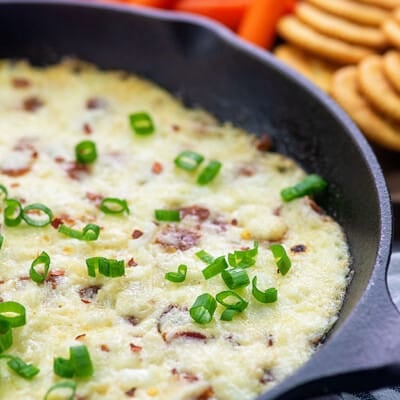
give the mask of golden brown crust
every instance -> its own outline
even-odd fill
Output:
[[[297,4],[295,11],[296,16],[305,24],[319,32],[328,36],[342,40],[346,42],[363,46],[370,47],[377,49],[381,49],[386,47],[388,43],[385,35],[379,28],[373,27],[367,27],[356,23],[350,22],[340,17],[338,17],[319,9],[310,4],[303,2]]]
[[[400,27],[398,23],[393,19],[389,19],[382,25],[382,29],[388,40],[393,46],[400,48]]]
[[[332,91],[332,95],[335,99],[351,117],[370,140],[388,149],[400,151],[400,125],[393,122],[382,116],[374,111],[360,93],[357,84],[357,68],[353,66],[348,66],[337,71],[333,79]]]
[[[356,0],[359,2],[378,7],[380,7],[388,9],[393,9],[400,6],[400,0]]]
[[[365,47],[349,44],[337,39],[333,39],[317,32],[304,24],[295,16],[286,16],[279,21],[278,28],[279,34],[290,43],[295,45],[317,56],[338,64],[356,64],[371,53],[371,50]]]
[[[382,9],[382,8],[369,5],[348,0],[307,0],[308,3],[312,4],[320,9],[341,17],[360,24],[379,27],[390,15],[389,11]]]
[[[393,50],[387,52],[383,57],[383,66],[385,75],[388,80],[395,89],[400,92],[400,52]]]
[[[359,89],[369,103],[379,112],[385,115],[389,118],[400,122],[400,97],[385,76],[383,66],[383,61],[381,57],[376,55],[373,55],[362,61],[358,67],[358,76],[357,74]]]

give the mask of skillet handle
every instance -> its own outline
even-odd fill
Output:
[[[304,367],[262,396],[257,400],[303,400],[311,397],[342,392],[359,392],[368,391],[399,384],[400,380],[400,315],[389,296],[385,281],[381,279],[368,288],[355,313],[341,328],[340,335],[333,335],[321,348]],[[400,252],[396,256],[400,264]]]

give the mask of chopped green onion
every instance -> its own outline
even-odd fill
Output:
[[[270,250],[272,251],[275,261],[279,271],[282,275],[286,275],[289,270],[290,270],[291,266],[291,261],[287,254],[285,249],[282,245],[278,244],[271,244],[270,246]]]
[[[0,197],[4,198],[2,199],[5,200],[6,200],[8,196],[8,191],[6,187],[4,185],[0,184],[0,191],[1,195]]]
[[[55,374],[61,377],[66,378],[71,378],[74,376],[75,372],[74,368],[70,360],[59,357],[55,358],[54,357],[53,366],[53,370]]]
[[[190,309],[189,312],[191,316],[194,321],[200,324],[204,324],[209,323],[212,319],[217,306],[216,300],[208,293],[203,293],[205,294],[199,295]]]
[[[209,163],[203,170],[200,174],[197,179],[197,183],[200,185],[204,185],[207,184],[213,180],[216,176],[220,170],[222,166],[222,163],[216,160],[214,160],[209,162]]]
[[[254,242],[254,246],[252,249],[246,250],[238,250],[228,254],[228,261],[230,265],[231,266],[237,268],[248,268],[254,265],[256,261],[255,258],[258,253],[258,242]]]
[[[22,219],[22,206],[19,201],[18,201],[14,199],[6,199],[5,201],[4,218],[4,222],[6,226],[13,227],[19,225]]]
[[[205,279],[209,279],[217,275],[227,268],[228,268],[228,265],[226,261],[224,256],[221,256],[217,258],[205,268],[202,271],[203,275]]]
[[[32,226],[39,227],[43,227],[49,225],[53,219],[53,214],[51,210],[46,206],[40,203],[35,203],[27,206],[22,210],[22,217],[27,224]],[[33,218],[29,216],[30,211],[39,212],[39,218]],[[42,213],[47,217],[43,218]]]
[[[100,210],[104,212],[106,214],[120,214],[126,212],[126,214],[129,214],[130,212],[128,205],[126,201],[127,200],[123,200],[116,198],[104,198],[101,203],[100,206]]]
[[[153,134],[155,130],[153,121],[149,114],[145,112],[138,112],[129,115],[129,119],[131,128],[135,133],[135,134],[144,136],[147,135]]]
[[[1,233],[0,235],[0,248],[1,250],[4,241],[4,237]]]
[[[323,178],[316,174],[311,174],[313,175],[309,175],[297,184],[291,187],[286,188],[281,191],[281,198],[287,202],[297,198],[318,193],[324,190],[328,185],[328,184]]]
[[[245,309],[247,308],[248,304],[243,298],[236,293],[232,291],[225,291],[218,293],[216,296],[216,301],[222,305],[227,308],[237,310],[235,311],[241,312]],[[225,301],[227,299],[230,301]]]
[[[187,150],[182,152],[175,158],[174,162],[176,166],[187,171],[192,171],[196,169],[204,160],[204,158],[201,154],[191,151]]]
[[[267,289],[264,291],[259,290],[257,287],[257,277],[254,277],[252,283],[252,293],[255,298],[259,301],[263,303],[272,303],[277,301],[278,294],[277,289],[272,287],[272,288]]]
[[[78,163],[85,164],[89,164],[94,162],[97,158],[97,153],[96,144],[92,141],[88,140],[84,140],[79,143],[75,146],[75,154],[76,160]]]
[[[194,254],[202,261],[208,264],[212,263],[214,261],[214,257],[212,256],[204,250],[200,250],[200,251]]]
[[[12,328],[9,322],[5,320],[0,319],[0,353],[1,353],[11,347],[13,343]]]
[[[178,210],[170,210],[159,209],[155,210],[155,216],[156,220],[160,221],[179,222],[180,220],[180,211]]]
[[[76,383],[72,381],[60,381],[49,388],[45,395],[44,400],[50,400],[50,397],[53,392],[63,392],[63,389],[67,389],[70,393],[69,392],[67,396],[65,396],[65,400],[73,400],[75,399],[76,387]],[[59,395],[55,398],[60,399]]]
[[[14,356],[6,355],[2,355],[0,358],[6,359],[10,360],[7,363],[10,369],[14,370],[18,375],[25,379],[31,379],[35,376],[40,372],[40,369],[38,368],[34,365],[25,363],[21,358]]]
[[[97,225],[93,224],[89,224],[84,227],[82,231],[80,231],[70,228],[63,224],[59,227],[58,231],[72,238],[85,241],[93,241],[98,239],[100,231],[100,227]]]
[[[221,315],[220,319],[224,321],[231,321],[235,315],[239,314],[240,312],[234,309],[228,308],[226,308]]]
[[[183,264],[182,264],[178,266],[178,268],[177,272],[169,272],[165,274],[165,279],[166,279],[172,282],[179,283],[183,282],[186,278],[187,270],[187,266]]]
[[[0,321],[5,321],[9,323],[12,328],[20,327],[26,324],[26,312],[25,308],[22,304],[12,301],[8,301],[4,302],[0,302]]]
[[[231,269],[222,271],[222,278],[227,286],[231,289],[235,289],[249,285],[250,281],[247,273],[244,269],[240,268],[233,268],[235,269]]]
[[[76,377],[89,377],[93,375],[93,367],[87,347],[83,345],[76,346],[70,347],[70,360],[74,369]]]
[[[123,276],[125,272],[125,268],[124,261],[122,260],[109,259],[102,257],[94,257],[86,259],[86,263],[88,271],[88,275],[92,277],[96,277],[96,269],[103,275],[109,277],[118,277]]]
[[[46,252],[42,251],[42,253],[32,262],[31,267],[29,273],[31,279],[35,282],[39,284],[44,282],[46,280],[47,276],[50,266],[50,258],[48,254]],[[41,264],[45,265],[42,273],[38,272],[35,267]]]

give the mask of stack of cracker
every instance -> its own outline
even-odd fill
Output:
[[[393,46],[400,48],[400,0],[304,0],[297,4],[294,14],[281,19],[278,26],[278,33],[288,43],[278,46],[275,50],[275,55],[307,77],[337,100],[364,132],[369,139],[387,148],[400,151],[400,53],[391,50],[381,57],[384,51]]]

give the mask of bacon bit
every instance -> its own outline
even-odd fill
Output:
[[[280,206],[276,208],[273,210],[273,215],[278,216],[282,215],[281,214],[282,208],[282,206]]]
[[[173,131],[177,132],[180,131],[181,127],[179,125],[175,124],[174,124],[170,127],[172,127]]]
[[[157,326],[157,330],[165,342],[166,342],[166,333],[162,331],[162,323],[164,319],[171,311],[176,310],[182,312],[186,312],[188,311],[187,307],[180,306],[175,304],[170,304],[160,315],[158,319]]]
[[[195,205],[192,206],[184,207],[180,209],[180,215],[182,219],[189,215],[197,217],[200,221],[204,221],[209,218],[210,214],[210,211],[206,208]]]
[[[90,201],[96,206],[100,206],[101,203],[104,198],[104,196],[102,195],[89,192],[86,192],[85,197]]]
[[[159,162],[154,162],[152,166],[151,171],[155,174],[161,174],[163,171],[163,165]]]
[[[127,266],[130,267],[134,267],[138,265],[134,259],[133,257],[129,259],[127,263]]]
[[[10,184],[11,189],[12,188],[16,188],[20,186],[20,183],[16,182],[14,182]]]
[[[79,340],[79,341],[83,339],[84,337],[85,339],[86,334],[81,334],[77,336],[76,335],[75,340]]]
[[[27,98],[23,101],[23,109],[28,112],[35,112],[44,105],[44,102],[37,97],[36,96],[32,96]]]
[[[93,134],[91,133],[93,132],[92,128],[89,123],[84,123],[82,128],[83,128],[84,133],[87,135]]]
[[[272,139],[267,135],[265,134],[259,138],[257,142],[256,147],[259,151],[263,151],[265,152],[271,149],[273,145]]]
[[[162,227],[162,228],[157,234],[154,242],[163,246],[167,250],[179,250],[184,251],[196,245],[201,237],[199,233],[195,232],[172,225],[168,224]]]
[[[129,317],[125,317],[125,320],[133,326],[139,325],[140,321],[137,317],[133,316],[127,316]]]
[[[79,294],[81,298],[82,302],[87,303],[85,304],[91,303],[91,299],[92,301],[96,296],[98,292],[101,288],[102,286],[97,285],[93,285],[85,288],[80,289]]]
[[[311,208],[317,213],[321,215],[324,215],[324,211],[323,210],[314,200],[309,197],[307,197],[307,201]]]
[[[5,282],[5,280],[0,280],[0,284],[4,284]]]
[[[105,344],[101,344],[100,347],[101,351],[106,352],[110,352],[110,351],[109,347]]]
[[[135,395],[136,389],[137,388],[133,387],[132,388],[125,392],[125,395],[129,397],[134,397]]]
[[[57,229],[63,224],[63,220],[61,218],[57,217],[55,218],[51,221],[51,223],[52,227],[56,229]]]
[[[65,275],[65,271],[63,270],[51,270],[48,275],[46,279],[47,284],[48,283],[51,283],[52,289],[56,289],[58,283],[61,277],[62,277]]]
[[[231,224],[231,225],[236,226],[238,225],[238,221],[236,218],[232,219]]]
[[[25,198],[19,198],[19,202],[22,204],[26,204],[26,202],[27,202]]]
[[[4,300],[1,296],[0,298],[0,303],[3,302],[4,302]]]
[[[291,251],[297,253],[301,252],[305,252],[306,250],[306,246],[302,244],[297,244],[299,245],[296,245],[290,248]]]
[[[28,79],[20,77],[15,77],[17,78],[13,78],[11,82],[13,87],[19,89],[21,89],[29,87],[31,84],[31,83]]]
[[[238,169],[238,173],[241,177],[242,176],[250,177],[254,175],[256,171],[255,170],[253,167],[245,165],[243,165]]]
[[[188,372],[181,373],[175,368],[174,367],[171,371],[172,374],[180,379],[181,378],[189,382],[195,382],[199,380],[199,378],[195,375],[191,373],[186,373]]]
[[[138,346],[132,343],[130,343],[130,350],[135,353],[140,352],[143,348],[140,346]]]
[[[268,337],[268,343],[267,341],[268,347],[272,347],[274,344],[274,338],[272,334],[269,334]]]
[[[262,384],[271,383],[269,382],[274,382],[276,380],[274,376],[270,370],[265,370],[264,369],[263,374],[259,381]]]
[[[18,277],[18,280],[23,281],[31,280],[30,279],[30,277],[28,276],[22,276]]]
[[[207,400],[213,397],[214,396],[214,392],[212,388],[213,387],[208,387],[203,393],[198,396],[195,400]]]
[[[25,167],[12,169],[4,168],[1,169],[1,173],[10,177],[18,177],[24,175],[30,171],[31,170],[31,166],[29,166]]]
[[[143,234],[144,233],[140,230],[136,229],[132,232],[132,235],[131,235],[133,239],[137,239],[141,237]]]
[[[56,156],[54,159],[55,162],[61,164],[59,163],[64,163],[66,161],[64,157],[60,156]]]
[[[192,331],[186,331],[182,332],[179,332],[175,333],[173,337],[169,340],[171,341],[175,339],[181,338],[181,337],[190,339],[199,340],[206,340],[208,339],[207,336],[201,333]]]
[[[89,166],[85,164],[78,163],[74,161],[72,162],[67,162],[65,166],[65,170],[70,178],[76,180],[80,180],[86,175],[90,172]]]
[[[86,101],[86,108],[90,110],[99,109],[103,109],[107,108],[108,105],[105,99],[101,98],[99,98],[93,97],[95,98],[91,98]]]

